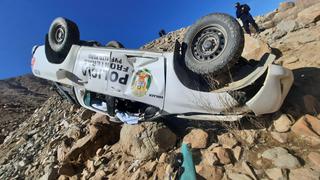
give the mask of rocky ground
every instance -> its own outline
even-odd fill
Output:
[[[317,51],[320,47],[320,5],[319,1],[307,0],[297,0],[296,3],[283,3],[279,6],[278,10],[257,18],[258,24],[266,29],[260,35],[252,37],[246,35],[246,46],[242,57],[258,60],[264,53],[271,52],[277,55],[277,63],[292,69],[295,77],[294,85],[280,111],[267,117],[251,117],[235,123],[219,123],[184,121],[176,119],[169,119],[157,122],[147,122],[136,125],[124,125],[110,123],[106,117],[72,105],[55,96],[51,97],[40,107],[35,110],[32,116],[19,125],[18,129],[8,134],[0,148],[0,179],[167,179],[175,174],[172,165],[183,141],[191,145],[198,179],[298,179],[320,179],[320,125],[319,61],[320,55]],[[176,39],[181,41],[186,29],[180,29],[150,43],[141,48],[162,51],[172,51]]]
[[[23,76],[17,77],[4,80],[0,80],[0,130],[1,128],[0,137],[0,142],[1,144],[5,137],[12,131],[16,129],[25,119],[31,116],[36,108],[37,108],[49,98],[54,92],[50,89],[50,84],[45,80],[37,78],[30,74]]]

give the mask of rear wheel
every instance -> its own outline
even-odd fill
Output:
[[[45,45],[48,45],[47,49],[53,54],[54,53],[56,57],[52,58],[48,58],[49,61],[53,63],[62,63],[64,59],[67,55],[73,44],[78,44],[80,40],[80,34],[78,28],[76,24],[70,20],[61,17],[57,17],[52,23],[49,30],[47,38],[48,43]]]
[[[244,35],[241,27],[237,21],[232,17],[226,14],[211,14],[202,18],[189,28],[184,38],[184,42],[187,46],[185,52],[185,57],[184,57],[186,66],[192,71],[198,74],[212,74],[217,75],[224,72],[232,66],[240,57],[243,50],[244,44]]]

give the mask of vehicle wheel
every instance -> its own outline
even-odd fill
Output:
[[[117,48],[115,49],[124,48],[124,47],[120,42],[116,41],[111,41],[107,43],[106,46],[106,47]]]
[[[73,22],[67,19],[61,17],[57,17],[52,23],[49,30],[48,37],[48,41],[51,49],[56,53],[57,53],[62,56],[67,55],[70,49],[73,44],[77,44],[80,40],[80,34],[77,25]]]
[[[198,74],[212,74],[216,75],[225,71],[232,67],[232,66],[240,57],[244,47],[244,36],[243,31],[237,20],[230,16],[230,15],[218,13],[214,13],[203,17],[199,20],[193,25],[189,28],[184,38],[184,43],[186,47],[184,54],[185,63],[188,68],[192,71]]]

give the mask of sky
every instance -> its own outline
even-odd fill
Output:
[[[95,40],[103,44],[113,40],[119,40],[126,48],[136,49],[158,37],[158,33],[160,29],[164,29],[168,32],[190,25],[203,16],[213,12],[222,12],[230,14],[234,16],[235,12],[234,4],[238,0],[92,0],[88,1],[82,0],[0,0],[0,79],[4,79],[30,73],[31,50],[34,45],[40,45],[44,44],[44,38],[49,28],[52,21],[57,17],[65,17],[77,23],[80,30],[80,36],[81,40]],[[262,15],[277,8],[280,2],[285,0],[239,0],[240,3],[245,3],[250,5],[252,15]]]

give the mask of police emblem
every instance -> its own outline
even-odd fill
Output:
[[[141,97],[145,95],[146,95],[147,91],[148,91],[151,84],[152,78],[152,76],[149,70],[147,69],[142,69],[137,72],[134,77],[131,86],[132,94],[136,96]]]

